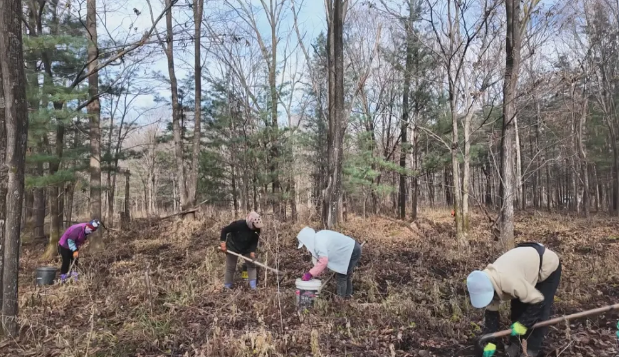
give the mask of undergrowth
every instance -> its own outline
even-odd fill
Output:
[[[468,247],[463,248],[455,242],[452,218],[447,210],[426,210],[416,222],[409,224],[382,217],[364,219],[351,216],[340,231],[366,243],[354,279],[354,301],[342,302],[334,297],[334,279],[330,280],[312,312],[298,312],[295,307],[294,280],[311,266],[310,257],[302,250],[297,250],[295,235],[305,224],[269,222],[263,232],[258,259],[284,272],[283,278],[259,268],[259,290],[253,293],[237,275],[235,290],[228,292],[222,291],[224,256],[216,250],[220,229],[228,220],[199,217],[194,221],[136,221],[132,231],[114,231],[105,240],[105,251],[80,253],[81,276],[78,283],[40,287],[34,286],[34,269],[46,263],[39,260],[45,242],[25,243],[22,253],[20,284],[20,339],[0,341],[0,354],[8,356],[362,356],[472,356],[471,340],[481,332],[483,311],[474,309],[469,305],[465,283],[467,274],[494,260],[499,254],[483,216],[473,215]],[[606,216],[588,220],[525,212],[516,217],[517,241],[540,241],[560,254],[564,267],[562,280],[555,302],[555,315],[567,314],[616,302],[619,291],[619,268],[616,263],[619,242],[616,238],[619,224]],[[544,349],[548,356],[614,356],[618,352],[615,331],[617,314],[611,314],[554,326],[550,330]],[[503,323],[507,329],[508,305],[502,308]]]

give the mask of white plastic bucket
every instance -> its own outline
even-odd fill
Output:
[[[304,281],[298,277],[295,282],[296,288],[296,297],[297,307],[300,309],[307,309],[312,307],[315,299],[319,294],[321,286],[321,281],[318,279],[312,279],[308,281]]]

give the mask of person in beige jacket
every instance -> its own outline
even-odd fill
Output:
[[[499,328],[499,305],[501,301],[510,300],[511,304],[512,335],[507,351],[508,356],[517,357],[521,355],[522,348],[521,338],[525,338],[527,342],[527,354],[531,357],[537,357],[540,352],[541,346],[547,331],[547,327],[532,329],[535,323],[549,319],[556,291],[558,287],[561,275],[561,263],[557,254],[538,243],[522,243],[504,254],[482,271],[474,271],[467,277],[467,286],[470,296],[471,304],[476,308],[486,308],[485,315],[484,334],[496,332]],[[486,346],[478,346],[484,348],[483,357],[492,356],[496,347],[492,340]]]

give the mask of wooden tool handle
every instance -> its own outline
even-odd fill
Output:
[[[263,264],[251,259],[244,256],[240,254],[227,250],[226,249],[226,253],[239,257],[245,260],[264,268],[272,271],[278,274],[282,274],[280,271],[269,267]]]
[[[615,304],[580,312],[540,322],[534,325],[532,329],[543,327],[555,324],[563,321],[567,321],[575,319],[589,316],[596,315],[614,310],[619,309],[619,304]],[[512,330],[510,329],[484,335],[480,338],[480,342],[493,338],[497,338],[506,336],[511,335]]]

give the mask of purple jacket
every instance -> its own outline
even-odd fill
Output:
[[[68,240],[74,240],[77,249],[84,244],[87,238],[85,232],[85,228],[88,223],[77,224],[72,226],[68,228],[62,236],[59,241],[59,245],[67,249],[71,249],[68,243]]]

